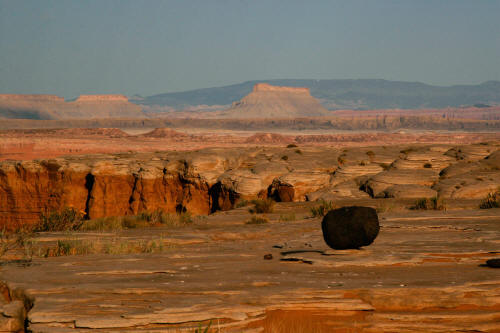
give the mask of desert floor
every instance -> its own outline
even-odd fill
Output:
[[[35,239],[34,251],[51,247],[59,241],[69,241],[73,244],[102,244],[110,249],[107,254],[71,255],[41,258],[35,254],[31,262],[13,261],[2,266],[2,277],[13,287],[20,287],[37,300],[29,314],[29,327],[32,332],[140,332],[193,331],[201,325],[204,329],[211,320],[213,332],[444,332],[459,331],[498,332],[500,316],[500,278],[498,270],[484,266],[485,261],[500,255],[500,209],[462,209],[458,206],[446,211],[409,211],[403,201],[365,200],[338,202],[342,205],[360,204],[378,207],[381,229],[378,237],[372,245],[360,249],[336,251],[329,249],[322,239],[320,218],[312,218],[309,210],[315,203],[278,203],[273,213],[265,214],[270,223],[258,225],[245,224],[251,217],[247,206],[196,219],[188,226],[172,228],[159,227],[109,232],[80,232],[40,233]],[[130,244],[140,247],[149,244],[146,250],[130,251]],[[272,259],[264,260],[265,254],[272,254]]]

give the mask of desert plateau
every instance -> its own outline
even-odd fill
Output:
[[[500,333],[500,24],[500,1],[343,0],[314,1],[138,0],[0,0],[0,333]]]
[[[68,129],[3,130],[1,135],[14,148],[2,150],[0,166],[0,219],[3,229],[4,326],[34,332],[151,332],[211,330],[215,332],[374,332],[385,331],[440,332],[473,329],[486,332],[498,332],[500,281],[496,270],[485,263],[498,257],[500,211],[498,206],[500,179],[500,141],[497,133],[416,131],[326,134],[266,133],[248,131],[176,130],[165,128],[127,134],[127,129]],[[377,210],[381,233],[370,246],[335,251],[324,243],[321,228],[322,216],[330,209],[353,206],[371,207]]]

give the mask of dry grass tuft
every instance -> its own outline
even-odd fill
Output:
[[[265,224],[269,223],[269,220],[267,218],[263,217],[261,217],[254,215],[251,219],[245,222],[245,224],[253,225],[260,224]]]
[[[479,206],[480,209],[500,208],[500,190],[497,191],[492,193],[488,193],[487,197],[482,200]]]
[[[316,218],[317,217],[322,217],[326,215],[329,211],[335,209],[336,207],[332,201],[329,201],[323,199],[319,200],[320,204],[317,206],[311,208],[310,211],[312,215],[312,217]]]
[[[34,226],[34,231],[71,231],[78,230],[83,223],[83,219],[85,212],[77,210],[71,207],[65,207],[60,211],[56,211],[46,212],[41,214],[39,222]]]
[[[266,198],[268,199],[260,199],[252,200],[254,207],[249,209],[249,212],[253,214],[258,213],[272,213],[274,209],[274,205],[275,203],[272,199]]]
[[[446,210],[446,204],[443,199],[442,199],[438,197],[433,197],[431,198],[425,198],[417,199],[417,200],[414,205],[410,207],[410,209],[415,210]]]
[[[41,254],[42,257],[49,257],[96,254],[109,254],[113,255],[126,254],[151,253],[160,253],[173,246],[166,246],[162,238],[150,240],[138,240],[134,241],[126,240],[119,240],[115,239],[111,240],[95,239],[92,240],[74,239],[68,239],[58,240],[55,245],[47,248]]]

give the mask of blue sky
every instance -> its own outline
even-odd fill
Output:
[[[291,0],[80,0],[0,0],[0,93],[50,93],[70,98],[80,94],[113,93],[152,95],[158,93],[218,86],[256,79],[291,78],[332,79],[351,78],[382,78],[391,80],[418,81],[436,85],[473,84],[500,79],[500,1],[478,0],[391,0],[309,1]]]

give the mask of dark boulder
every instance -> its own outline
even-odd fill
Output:
[[[322,229],[324,239],[328,246],[334,249],[355,249],[360,247],[369,245],[374,241],[378,234],[380,228],[377,214],[375,209],[368,207],[353,206],[349,207],[344,207],[329,211],[324,217],[322,221]]]
[[[489,267],[494,268],[500,268],[500,258],[493,258],[495,259],[490,259],[486,261],[486,265]]]

